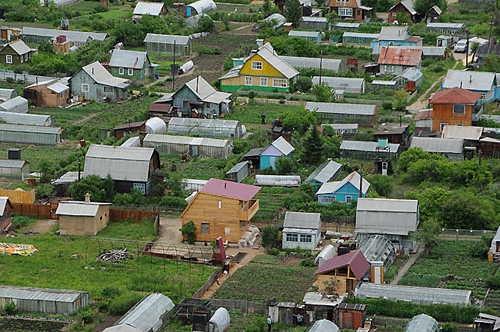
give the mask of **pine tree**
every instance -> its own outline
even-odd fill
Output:
[[[304,155],[303,159],[307,165],[318,165],[322,161],[323,153],[322,154],[323,139],[318,131],[316,127],[312,127],[309,131],[307,136],[304,142]]]

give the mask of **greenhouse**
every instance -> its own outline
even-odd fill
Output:
[[[261,186],[267,186],[288,187],[299,187],[301,183],[301,179],[300,176],[276,175],[256,175],[255,178],[254,185]]]
[[[314,262],[319,268],[326,261],[336,256],[336,249],[331,245],[326,245],[316,257]]]
[[[144,147],[154,147],[159,153],[170,154],[187,154],[193,157],[195,156],[211,158],[227,158],[232,152],[233,147],[230,140],[181,136],[154,134],[147,134],[143,141]]]
[[[241,138],[243,134],[243,129],[242,125],[239,121],[235,120],[204,119],[192,118],[186,118],[174,117],[169,121],[168,128],[168,134],[185,135],[198,135],[204,137],[225,137],[235,139]]]
[[[381,235],[372,235],[360,241],[358,245],[358,249],[362,251],[368,261],[371,263],[375,261],[382,262],[384,267],[384,272],[387,272],[396,258],[396,250],[394,246],[390,240],[385,237]]]
[[[314,322],[314,323],[308,331],[311,332],[339,332],[340,330],[338,326],[336,324],[329,320],[325,319],[321,319]]]
[[[317,69],[328,70],[338,73],[345,72],[345,61],[341,59],[328,59],[307,57],[285,56],[279,56],[280,59],[286,62],[291,66],[298,70],[301,69]]]
[[[167,128],[166,124],[164,120],[158,117],[153,117],[149,119],[145,122],[146,133],[157,134],[162,134],[166,133],[167,129]]]
[[[226,308],[220,307],[215,312],[209,321],[209,331],[214,332],[222,332],[227,331],[228,328],[230,323],[230,317],[229,313]]]
[[[438,322],[432,317],[425,314],[419,314],[421,315],[414,316],[408,324],[404,332],[434,332],[441,331]]]

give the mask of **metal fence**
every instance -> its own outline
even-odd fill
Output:
[[[4,81],[13,80],[14,82],[21,81],[25,83],[33,84],[34,83],[47,81],[56,79],[58,78],[44,76],[25,74],[19,74],[12,72],[14,71],[6,70],[0,70],[0,81]]]
[[[462,229],[443,229],[439,235],[441,239],[450,240],[476,240],[480,239],[484,236],[494,236],[496,232],[491,230],[484,230]]]

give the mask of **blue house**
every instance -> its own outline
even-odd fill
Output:
[[[375,40],[370,43],[370,48],[373,50],[378,47],[387,46],[412,46],[410,47],[422,46],[422,38],[418,36],[410,36],[409,27],[407,26],[382,26],[378,39]]]
[[[326,205],[330,204],[334,201],[340,202],[348,204],[353,200],[357,201],[359,199],[361,191],[361,197],[366,197],[366,193],[370,185],[370,183],[360,176],[360,174],[354,171],[341,181],[329,182],[323,184],[316,194],[318,198],[318,203]]]
[[[309,176],[305,181],[312,184],[314,188],[314,192],[317,192],[320,187],[325,183],[331,180],[334,180],[338,178],[340,174],[342,165],[334,161],[329,161],[322,164],[315,169]]]
[[[291,158],[294,148],[291,144],[287,142],[282,136],[277,139],[261,152],[260,157],[260,169],[262,170],[271,167],[275,170],[275,163],[276,159],[280,157],[284,157]]]

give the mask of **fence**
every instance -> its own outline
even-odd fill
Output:
[[[0,81],[3,81],[12,80],[16,82],[19,81],[30,84],[34,83],[47,81],[56,79],[55,77],[51,77],[41,76],[26,74],[17,74],[12,71],[10,71],[0,70]]]
[[[497,231],[488,230],[484,230],[462,229],[443,229],[439,235],[440,239],[451,240],[477,240],[482,238],[482,236],[494,236]]]
[[[0,189],[0,196],[4,197],[8,197],[12,204],[13,203],[28,204],[32,204],[35,202],[35,198],[36,194],[35,190],[28,191],[20,190],[16,190]]]
[[[17,214],[33,216],[33,217],[50,219],[51,217],[51,208],[50,204],[30,204],[16,203],[12,203],[13,207],[13,213]]]
[[[110,209],[110,221],[125,220],[129,220],[140,221],[144,219],[149,218],[155,219],[159,217],[159,213],[158,212],[139,210],[130,210],[114,209]]]
[[[210,289],[211,286],[216,282],[220,272],[220,270],[218,270],[213,272],[204,284],[204,285],[193,294],[193,298],[199,299],[202,298],[203,294]]]

